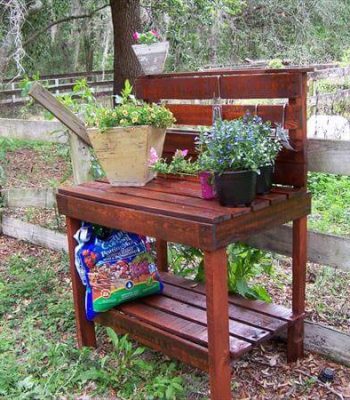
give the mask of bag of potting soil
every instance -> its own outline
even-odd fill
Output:
[[[87,319],[92,320],[100,312],[106,311],[124,302],[153,294],[161,293],[163,287],[146,238],[136,234],[94,226],[84,222],[74,237],[78,243],[75,250],[75,264],[82,282],[86,287],[85,307]]]

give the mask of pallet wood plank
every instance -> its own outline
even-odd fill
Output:
[[[107,312],[99,314],[94,320],[95,322],[113,328],[118,334],[127,334],[139,342],[171,357],[192,365],[204,371],[208,371],[208,353],[205,347],[197,344],[158,328],[152,325],[136,319],[120,312],[118,309],[113,309]]]
[[[229,296],[229,302],[230,304],[244,308],[248,310],[254,311],[260,314],[264,314],[269,316],[283,321],[287,321],[292,320],[292,311],[284,307],[273,304],[266,303],[262,301],[256,300],[248,300],[238,296]],[[204,285],[181,277],[169,274],[160,274],[163,280],[170,285],[177,286],[184,289],[190,290],[203,296],[206,293]],[[163,294],[167,295],[168,291],[171,291],[170,287],[166,286]],[[190,293],[186,294],[190,296]]]
[[[201,345],[207,346],[208,342],[208,336],[206,327],[175,316],[148,306],[145,304],[140,304],[139,302],[135,303],[128,303],[120,305],[117,309],[124,313],[139,319],[160,329],[163,329],[171,333]],[[232,355],[234,356],[250,349],[252,345],[249,342],[232,337],[230,337],[230,350]]]
[[[141,234],[152,237],[160,237],[164,240],[172,242],[178,242],[180,237],[182,243],[195,247],[202,248],[212,248],[213,225],[200,222],[167,216],[156,213],[152,213],[140,210],[135,210],[123,207],[114,206],[64,195],[59,192],[57,196],[58,209],[61,214],[74,217],[81,220],[102,225],[108,227]],[[171,229],[167,228],[171,225]]]
[[[174,115],[177,124],[184,125],[199,125],[210,126],[212,123],[213,109],[213,105],[187,104],[175,104],[169,103],[165,105]],[[273,126],[280,124],[283,119],[284,110],[282,105],[262,105],[258,107],[257,115],[264,119],[263,120],[271,122]],[[256,106],[252,105],[224,105],[222,107],[222,118],[225,120],[231,120],[241,118],[248,112],[254,115],[256,112]],[[295,129],[301,127],[300,109],[297,107],[288,106],[286,110],[285,122],[284,127],[287,129]]]
[[[180,301],[186,304],[192,305],[204,310],[206,309],[205,290],[203,286],[195,282],[168,274],[161,273],[162,280],[166,283],[163,293],[164,296]],[[245,324],[248,325],[272,332],[279,331],[285,327],[286,323],[277,317],[265,315],[253,310],[238,306],[233,303],[230,295],[229,300],[229,318],[235,321],[240,321]]]
[[[162,201],[128,195],[118,193],[118,188],[114,188],[109,185],[107,190],[98,189],[93,183],[90,185],[81,185],[77,188],[73,190],[75,196],[83,199],[101,202],[107,204],[146,211],[154,211],[160,214],[194,220],[197,221],[213,223],[226,220],[231,218],[230,213],[225,212],[224,208],[222,211],[217,210],[201,209],[186,205],[170,203]],[[69,195],[73,193],[68,187],[67,189],[61,189],[60,193],[67,195]]]
[[[213,77],[201,77],[197,78],[187,77],[176,77],[157,79],[159,78],[145,79],[137,79],[135,86],[136,96],[149,102],[157,102],[162,99],[211,99],[219,96],[219,77],[211,76]]]
[[[205,310],[195,307],[191,304],[187,304],[164,296],[151,296],[153,297],[148,297],[142,300],[143,303],[158,309],[183,318],[190,320],[190,321],[199,323],[205,326],[207,325],[207,318]],[[270,332],[260,328],[256,328],[231,319],[229,322],[229,331],[231,335],[248,341],[252,343],[256,343],[270,336]]]
[[[154,181],[154,185],[147,184],[145,187],[141,188],[128,187],[108,188],[106,183],[98,182],[100,183],[94,183],[92,187],[95,187],[101,190],[105,190],[147,199],[152,199],[170,203],[186,205],[220,212],[234,216],[242,215],[242,214],[250,212],[250,207],[244,207],[238,208],[224,207],[220,206],[217,201],[204,201],[200,198],[188,196],[184,196],[186,192],[187,185],[183,184],[188,182],[186,180],[182,183],[177,180],[165,179],[163,185],[161,181],[157,185],[158,179]],[[177,192],[179,192],[179,188],[185,192],[180,194],[173,194],[173,190],[169,190],[169,186],[165,186],[166,182],[173,182]],[[151,190],[155,188],[157,190]]]
[[[278,74],[272,74],[234,75],[223,75],[220,80],[220,94],[221,98],[230,99],[245,99],[280,98],[296,98],[302,95],[301,75],[298,73],[282,73]],[[250,84],[246,84],[248,80]]]
[[[75,134],[79,136],[82,141],[91,147],[91,144],[89,138],[86,131],[86,128],[83,122],[72,112],[54,97],[50,92],[37,82],[35,82],[30,90],[29,95],[32,97],[45,108],[53,114],[59,120],[71,131]]]

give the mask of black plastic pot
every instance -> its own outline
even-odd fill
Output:
[[[256,187],[256,193],[259,194],[264,194],[269,193],[272,187],[272,178],[274,170],[274,166],[263,166],[265,167],[260,167],[260,174],[257,174]]]
[[[238,206],[250,205],[254,199],[256,194],[256,172],[243,170],[244,171],[227,171],[221,174],[215,174],[215,184],[217,196],[220,204],[223,206],[233,207]]]

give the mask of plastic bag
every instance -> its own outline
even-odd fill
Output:
[[[86,287],[85,309],[87,319],[92,320],[100,312],[106,311],[124,302],[152,294],[161,293],[163,287],[146,238],[142,236],[117,230],[112,230],[83,223],[82,227],[78,230],[74,237],[78,243],[75,250],[75,264],[82,282]]]

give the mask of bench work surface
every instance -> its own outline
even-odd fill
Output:
[[[245,239],[251,235],[306,215],[310,212],[310,195],[301,190],[284,187],[275,187],[270,194],[258,196],[250,207],[231,208],[220,206],[216,200],[209,201],[201,199],[201,191],[199,182],[170,178],[156,178],[143,187],[114,187],[105,182],[90,182],[74,187],[60,188],[57,197],[60,212],[65,215],[77,219],[162,239],[162,240],[190,245],[205,250],[213,250],[224,247],[230,243]]]

